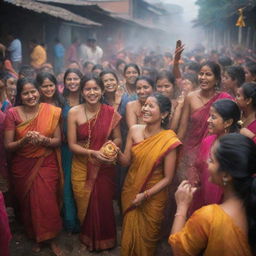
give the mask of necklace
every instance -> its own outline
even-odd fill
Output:
[[[96,117],[92,120],[94,121],[91,128],[91,120],[89,120],[86,109],[85,105],[84,108],[85,114],[88,124],[88,137],[87,141],[85,145],[85,148],[89,148],[91,140],[91,136],[92,130],[93,129],[95,124],[97,120],[98,114],[101,108],[101,105],[97,110],[95,116]]]
[[[24,106],[22,110],[22,111],[25,117],[25,120],[23,121],[27,121],[31,120],[38,114],[39,108],[37,108],[35,112],[32,113],[32,115],[27,113],[25,109],[24,110]]]

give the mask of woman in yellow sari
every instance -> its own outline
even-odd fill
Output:
[[[175,195],[177,204],[177,208],[171,234],[169,238],[169,242],[172,247],[174,255],[181,256],[195,256],[199,255],[210,256],[222,255],[223,256],[250,256],[255,255],[256,251],[256,151],[256,147],[253,141],[243,135],[235,133],[230,133],[219,138],[214,144],[212,148],[208,164],[209,175],[209,181],[221,187],[224,191],[224,199],[221,205],[213,204],[203,207],[195,212],[186,223],[186,218],[189,206],[191,202],[196,189],[186,180],[181,183]]]
[[[126,256],[149,256],[154,255],[157,243],[160,237],[160,229],[164,214],[164,210],[167,199],[167,187],[170,183],[174,175],[176,156],[176,148],[181,144],[175,133],[170,130],[164,130],[169,121],[169,116],[171,109],[171,103],[168,98],[160,94],[155,94],[148,97],[142,109],[142,118],[146,125],[135,125],[131,127],[128,135],[126,147],[124,154],[120,153],[119,158],[120,163],[126,166],[130,164],[130,168],[126,177],[122,193],[122,204],[124,216],[122,230],[121,255]]]

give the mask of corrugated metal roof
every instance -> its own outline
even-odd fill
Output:
[[[47,14],[60,19],[71,22],[78,23],[84,25],[97,26],[101,26],[101,24],[95,22],[83,17],[73,13],[63,8],[51,5],[30,0],[4,0],[4,2],[12,4],[16,6],[30,10],[38,13],[42,13]]]

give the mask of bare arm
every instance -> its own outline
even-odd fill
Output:
[[[112,141],[119,147],[121,147],[122,141],[121,136],[120,125],[119,125],[115,127],[112,132]]]
[[[130,128],[134,125],[137,124],[137,118],[135,109],[136,105],[135,106],[135,101],[131,101],[133,102],[128,102],[126,106],[126,121],[128,128]]]
[[[193,196],[196,190],[196,188],[191,185],[187,180],[184,180],[179,186],[175,194],[176,203],[177,205],[177,209],[171,232],[171,234],[177,233],[177,232],[181,231],[184,226],[186,222],[187,214],[188,209],[193,198]]]
[[[174,56],[173,69],[173,74],[175,78],[176,79],[181,78],[181,73],[179,67],[179,62],[181,58],[181,55],[184,49],[184,45],[182,45],[177,47],[176,47]]]
[[[185,97],[183,92],[178,98],[177,101],[177,105],[174,111],[174,112],[171,122],[170,129],[175,131],[176,132],[177,132],[179,125],[180,120],[181,118],[182,112],[184,105],[184,103]]]
[[[77,143],[77,132],[76,125],[77,127],[76,118],[77,118],[76,113],[76,111],[73,107],[68,113],[68,131],[67,133],[68,137],[68,141],[69,147],[72,152],[76,154],[80,154],[84,155],[89,156],[92,150],[86,149]]]
[[[133,202],[134,205],[138,205],[142,203],[143,201],[149,197],[150,197],[164,189],[165,187],[171,183],[174,175],[175,170],[176,156],[176,149],[175,149],[170,152],[167,155],[164,160],[164,178],[162,179],[151,188],[146,191],[146,194],[145,192],[137,194],[135,199]]]
[[[132,127],[129,131],[126,142],[126,145],[124,153],[123,154],[120,150],[118,157],[118,160],[121,165],[124,166],[129,166],[131,161],[131,150],[133,142],[132,138],[132,134],[134,131],[134,127]]]
[[[19,140],[14,141],[15,137],[15,130],[5,130],[4,135],[4,144],[7,151],[15,151],[22,147],[23,146],[27,143],[28,143],[30,139],[28,135],[27,134],[22,138]]]
[[[184,140],[183,139],[187,130],[188,123],[190,115],[190,100],[189,95],[185,97],[185,100],[183,110],[179,127],[178,132],[177,134],[180,140]]]

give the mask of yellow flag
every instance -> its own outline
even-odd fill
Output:
[[[245,27],[245,25],[243,13],[243,8],[240,8],[238,9],[239,17],[236,23],[236,26],[241,27]]]

